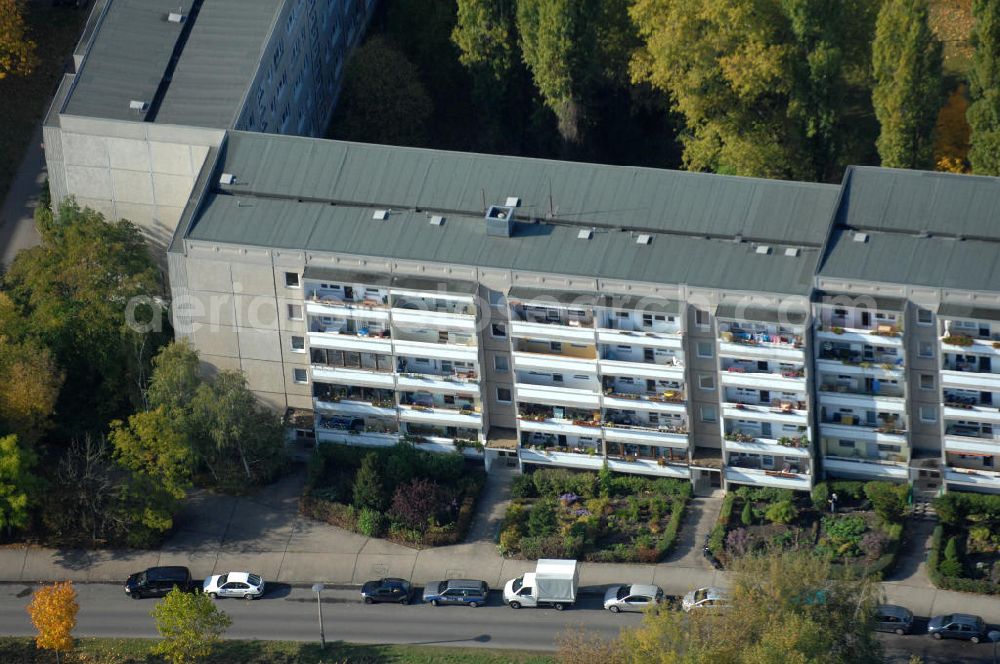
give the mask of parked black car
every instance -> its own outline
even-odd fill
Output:
[[[364,602],[369,604],[377,602],[394,602],[402,604],[408,604],[412,597],[412,587],[408,581],[398,578],[383,578],[378,580],[368,581],[362,587],[361,594]]]
[[[910,634],[913,629],[914,618],[912,612],[904,607],[893,605],[879,605],[875,611],[875,617],[876,623],[875,628],[877,631],[893,633],[900,635]]]
[[[937,639],[948,638],[962,639],[977,643],[987,640],[987,626],[981,617],[975,615],[955,613],[931,618],[928,624],[928,633]]]
[[[163,597],[172,590],[175,586],[184,591],[189,591],[191,587],[191,575],[188,567],[178,566],[166,566],[162,567],[153,567],[141,572],[130,575],[125,584],[124,592],[134,599],[140,599],[146,597]]]

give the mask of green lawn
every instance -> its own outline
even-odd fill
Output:
[[[64,70],[64,66],[69,60],[88,10],[79,10],[67,7],[52,7],[46,2],[25,3],[25,19],[32,37],[37,43],[39,65],[33,74],[25,78],[10,76],[0,81],[0,198],[5,197],[11,181],[28,145],[34,128],[44,115]]]
[[[318,644],[277,641],[223,641],[205,662],[211,664],[336,664],[344,663],[357,664],[554,664],[554,658],[533,652],[461,648],[416,646],[372,646],[330,643],[324,652]],[[60,660],[69,664],[74,662],[96,664],[129,664],[162,663],[162,658],[148,654],[154,641],[147,639],[129,639],[87,638],[77,640],[77,650]],[[33,639],[2,637],[0,641],[0,662],[12,664],[38,664],[55,662],[54,653],[35,650]]]

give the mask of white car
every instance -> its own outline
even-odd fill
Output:
[[[246,572],[230,572],[225,574],[211,576],[205,579],[202,588],[203,592],[213,599],[221,597],[235,597],[250,600],[257,598],[263,595],[265,588],[265,583],[260,576]]]
[[[730,597],[726,591],[722,589],[714,587],[705,587],[690,592],[685,595],[682,600],[682,607],[685,612],[708,609],[713,610],[721,610],[731,607],[731,601]]]
[[[633,585],[613,586],[607,590],[604,597],[604,608],[614,613],[626,611],[634,611],[641,612],[651,605],[663,603],[665,593],[656,585],[632,584]]]

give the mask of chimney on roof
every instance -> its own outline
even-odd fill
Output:
[[[514,207],[498,206],[495,205],[488,208],[485,216],[487,232],[487,236],[502,237],[511,237],[514,223]]]

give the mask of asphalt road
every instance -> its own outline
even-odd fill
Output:
[[[324,591],[322,604],[326,639],[360,643],[388,643],[544,650],[554,650],[556,636],[568,629],[581,627],[607,638],[614,638],[621,628],[639,625],[641,614],[612,614],[602,609],[599,596],[582,596],[576,606],[562,613],[550,608],[513,610],[503,605],[497,593],[493,593],[488,605],[474,609],[461,607],[433,607],[418,601],[410,605],[363,605],[356,589],[337,588]],[[234,621],[226,637],[242,639],[319,640],[316,598],[310,590],[274,583],[262,599],[251,602],[233,599],[219,600],[219,605]],[[76,636],[125,637],[156,637],[155,625],[149,614],[157,600],[131,600],[117,584],[76,584],[80,606]],[[892,664],[905,664],[912,653],[922,656],[926,664],[989,664],[992,660],[992,645],[949,641],[936,641],[924,635],[905,636],[881,635]],[[23,584],[0,584],[0,635],[29,636],[36,634],[25,610],[35,586]]]

